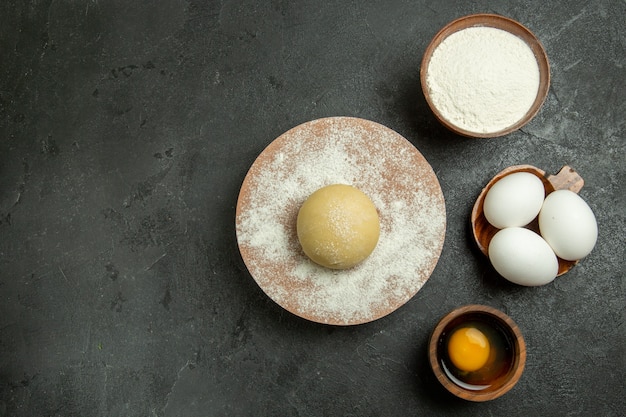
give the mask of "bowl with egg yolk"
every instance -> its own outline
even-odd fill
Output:
[[[434,328],[429,341],[429,361],[434,374],[447,391],[460,398],[476,402],[488,401],[500,397],[513,388],[523,373],[526,357],[525,343],[519,328],[513,320],[504,313],[492,307],[480,305],[467,305],[456,309],[445,315]]]

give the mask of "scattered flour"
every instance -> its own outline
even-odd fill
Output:
[[[317,322],[336,324],[358,324],[384,316],[408,301],[422,286],[434,269],[443,244],[446,220],[443,196],[432,168],[415,148],[397,133],[381,125],[360,119],[338,117],[315,120],[296,127],[275,140],[255,161],[244,181],[238,203],[236,226],[238,242],[245,262],[251,274],[268,296],[291,312]],[[309,260],[300,248],[296,232],[296,218],[300,206],[310,194],[322,187],[335,183],[352,184],[369,196],[379,212],[381,232],[377,246],[369,257],[354,268],[337,271],[322,267]]]
[[[454,33],[444,39],[434,51],[428,65],[426,81],[432,103],[439,111],[442,117],[452,124],[468,131],[476,133],[494,133],[512,126],[525,116],[535,101],[539,87],[539,66],[531,49],[522,39],[506,31],[490,27],[470,27]]]

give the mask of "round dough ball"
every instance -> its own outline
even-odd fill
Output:
[[[310,195],[300,208],[297,219],[297,235],[304,252],[312,261],[326,267],[334,269],[348,269],[362,261],[372,253],[378,241],[380,233],[380,227],[378,215],[376,208],[368,196],[355,187],[342,184],[334,184],[322,188]]]

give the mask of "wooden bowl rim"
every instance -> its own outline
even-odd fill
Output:
[[[436,377],[448,392],[462,399],[475,402],[481,402],[493,400],[503,395],[512,389],[520,379],[525,367],[526,359],[526,344],[518,325],[505,313],[493,307],[479,304],[472,304],[459,307],[451,311],[441,318],[433,330],[429,340],[429,362]],[[450,322],[461,316],[475,313],[488,315],[500,321],[513,336],[515,353],[511,371],[502,385],[492,391],[474,391],[462,388],[450,380],[441,368],[437,355],[437,350],[439,339],[443,331]]]
[[[433,38],[427,47],[423,56],[420,67],[420,80],[423,94],[431,110],[439,122],[454,133],[471,138],[492,138],[504,136],[519,129],[531,121],[539,111],[548,95],[550,83],[550,64],[544,47],[537,37],[524,25],[510,18],[496,14],[483,13],[463,16],[452,21],[443,27]],[[529,110],[518,122],[504,129],[494,132],[483,133],[466,130],[455,125],[444,118],[432,101],[426,81],[430,60],[434,51],[444,39],[454,33],[467,28],[485,26],[504,30],[515,35],[521,39],[529,46],[536,58],[540,74],[540,83],[536,98]]]

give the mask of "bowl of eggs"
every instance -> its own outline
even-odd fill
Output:
[[[420,79],[423,93],[428,104],[435,116],[445,127],[462,136],[478,138],[486,138],[502,136],[521,128],[536,115],[546,98],[550,82],[549,62],[543,46],[533,33],[520,23],[508,18],[493,14],[475,14],[462,17],[449,23],[436,34],[426,49],[420,67]]]
[[[526,348],[524,339],[519,328],[511,318],[501,311],[491,307],[482,305],[468,305],[458,308],[445,315],[438,323],[431,334],[429,342],[429,361],[435,376],[447,391],[462,399],[475,402],[482,402],[496,399],[512,389],[522,375],[526,360]]]
[[[471,225],[474,238],[481,252],[488,257],[493,267],[501,276],[514,283],[526,286],[538,286],[548,284],[557,277],[569,271],[594,248],[598,233],[596,219],[590,207],[578,194],[585,181],[572,167],[565,166],[555,175],[548,175],[545,171],[530,165],[518,165],[506,168],[491,179],[477,198],[471,214]]]

